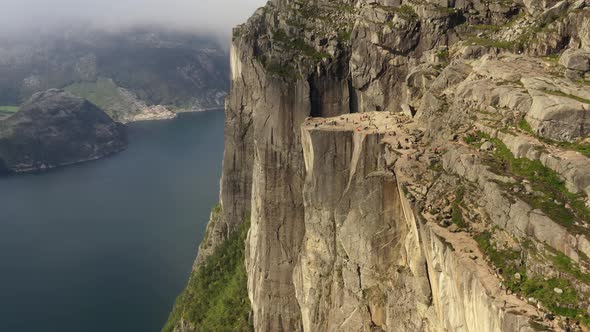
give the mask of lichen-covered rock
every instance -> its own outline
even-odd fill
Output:
[[[564,52],[560,58],[560,64],[561,64],[568,69],[573,70],[579,71],[584,73],[590,71],[590,52],[582,50],[577,50],[569,49]]]

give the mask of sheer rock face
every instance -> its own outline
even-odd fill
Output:
[[[343,330],[354,331],[371,330],[371,326],[396,330],[423,330],[428,325],[422,311],[429,306],[431,296],[425,264],[419,248],[415,226],[405,219],[396,179],[393,174],[383,171],[386,164],[382,151],[381,134],[366,135],[348,131],[328,131],[303,128],[303,145],[306,163],[306,179],[304,187],[305,223],[306,232],[293,280],[297,291],[297,298],[301,307],[303,326],[305,331],[328,331]]]
[[[568,275],[545,263],[558,251],[579,264],[585,264],[589,245],[582,226],[565,225],[531,199],[545,194],[521,188],[535,186],[499,162],[491,163],[499,140],[515,156],[534,160],[556,173],[572,193],[590,194],[585,170],[590,166],[589,158],[566,147],[588,138],[588,84],[567,77],[567,68],[560,66],[554,54],[569,49],[583,55],[589,44],[587,22],[590,10],[586,1],[395,1],[279,1],[268,3],[245,24],[235,29],[231,54],[232,86],[226,106],[226,145],[221,191],[222,214],[212,221],[209,242],[213,247],[246,218],[251,217],[251,227],[246,244],[246,264],[255,331],[533,331],[529,321],[536,319],[535,301],[506,292],[504,282],[514,277],[501,274],[473,239],[479,235],[492,233],[492,244],[509,251],[516,247],[523,253],[517,264],[531,277]],[[570,275],[568,280],[581,292],[578,309],[589,304],[584,297],[589,287]],[[465,202],[457,203],[457,188],[465,188]],[[452,230],[453,211],[463,215]],[[580,215],[572,216],[576,223],[588,222]],[[543,323],[553,330],[563,322]]]
[[[16,114],[0,122],[0,171],[17,173],[44,170],[57,167],[100,158],[120,151],[126,148],[127,142],[124,126],[113,121],[107,114],[91,103],[61,90],[54,89],[35,94]]]

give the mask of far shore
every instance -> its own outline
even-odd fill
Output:
[[[185,113],[203,112],[210,111],[224,110],[224,108],[223,106],[219,106],[219,107],[206,108],[196,109],[181,109],[173,110],[173,112],[178,114]]]

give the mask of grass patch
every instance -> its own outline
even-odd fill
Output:
[[[540,209],[553,220],[577,234],[583,233],[584,234],[588,233],[587,229],[575,225],[575,220],[587,224],[590,220],[590,210],[585,204],[585,194],[574,194],[568,191],[563,180],[561,178],[558,173],[545,166],[538,160],[533,161],[526,158],[515,158],[513,154],[501,140],[490,137],[480,132],[478,135],[486,138],[494,144],[496,148],[492,155],[492,159],[486,161],[492,171],[499,173],[508,173],[519,180],[526,179],[530,182],[535,191],[542,193],[542,195],[527,195],[522,193],[518,196],[536,209]],[[566,208],[564,203],[570,203],[571,209]]]
[[[339,42],[344,43],[349,43],[352,39],[352,30],[345,30],[339,32],[337,38]]]
[[[461,228],[466,228],[467,224],[464,219],[462,212],[461,206],[463,202],[465,192],[465,188],[463,186],[459,186],[455,193],[455,199],[452,203],[452,212],[451,216],[452,218],[452,222]]]
[[[441,162],[437,160],[438,161],[433,162],[428,168],[430,170],[439,173],[444,171],[444,170],[443,166]]]
[[[551,256],[550,259],[555,267],[560,271],[568,274],[585,283],[590,284],[590,275],[582,272],[577,264],[573,262],[570,258],[563,253],[548,247],[547,249],[555,255]]]
[[[353,5],[346,4],[342,4],[338,3],[333,8],[338,11],[350,14],[355,14],[357,10],[356,9]]]
[[[195,331],[254,331],[248,319],[251,308],[247,292],[247,278],[244,261],[245,240],[250,224],[248,219],[222,244],[214,252],[197,271],[192,274],[187,287],[178,297],[167,322],[161,332],[172,332],[182,319],[189,322],[196,327]]]
[[[479,138],[477,136],[473,135],[468,135],[463,138],[464,142],[470,145],[474,145],[475,144],[479,141]]]
[[[132,101],[127,99],[122,93],[116,83],[110,79],[100,78],[95,82],[84,82],[76,83],[66,87],[65,90],[75,95],[86,99],[106,112],[112,117],[116,119],[128,112],[134,112],[138,110],[138,107]]]
[[[500,271],[505,280],[505,286],[514,291],[520,290],[520,285],[523,279],[526,278],[526,271],[523,266],[519,266],[515,263],[521,258],[521,251],[509,249],[498,249],[492,242],[492,232],[484,232],[474,237],[480,249],[490,260],[496,269]],[[516,272],[522,276],[520,281],[515,278]]]
[[[438,60],[443,63],[445,64],[449,64],[450,54],[448,50],[442,50],[440,51],[439,51],[435,54]]]
[[[565,149],[577,151],[578,152],[589,158],[590,158],[590,144],[571,142],[558,142],[550,140],[551,144],[553,144]],[[543,139],[544,141],[547,139]]]
[[[557,54],[552,54],[554,55],[550,55],[543,57],[544,60],[552,64],[557,65],[559,64],[559,55]]]
[[[440,63],[434,66],[434,68],[441,71],[445,68],[450,64],[450,54],[448,50],[442,50],[435,53],[435,55]]]
[[[579,296],[569,280],[562,278],[553,278],[546,280],[541,277],[536,277],[524,281],[520,288],[523,294],[527,297],[533,297],[538,300],[552,312],[557,315],[564,316],[576,319],[584,318],[585,324],[588,322],[588,315],[581,309],[577,307],[580,301]],[[555,287],[560,289],[564,292],[560,295],[554,291]]]
[[[213,207],[212,212],[213,213],[217,215],[221,213],[222,209],[221,203],[219,203]]]
[[[270,62],[266,67],[267,71],[272,74],[282,77],[290,79],[295,79],[297,76],[295,69],[290,65],[286,65],[280,64],[276,62]]]
[[[485,140],[489,139],[489,136],[486,135],[479,131],[474,134],[471,134],[464,136],[463,141],[468,144],[473,146],[479,149]]]
[[[521,256],[521,251],[509,249],[498,249],[492,242],[492,232],[484,232],[474,237],[480,248],[487,256],[493,265],[500,273],[504,278],[506,287],[516,293],[520,293],[527,297],[533,297],[538,300],[554,314],[564,316],[582,321],[587,326],[590,322],[590,318],[583,308],[579,308],[580,298],[577,292],[569,280],[565,278],[552,278],[547,280],[538,276],[530,278],[527,277],[525,267],[517,264]],[[572,274],[580,273],[568,257],[559,253],[551,259],[558,270]],[[554,291],[555,287],[560,289],[564,292],[560,295]],[[520,273],[520,280],[515,277],[516,273]]]
[[[412,7],[408,5],[402,5],[402,6],[395,8],[393,11],[401,17],[407,20],[416,20],[419,18],[413,7]]]
[[[519,128],[525,132],[530,134],[535,135],[533,130],[530,124],[524,118],[520,120],[518,124],[518,128]]]
[[[316,61],[320,61],[326,58],[330,58],[329,54],[325,52],[319,52],[313,47],[306,43],[303,39],[299,38],[290,38],[283,30],[279,29],[274,32],[272,36],[273,40],[284,45],[290,50],[297,51],[309,58],[310,58]]]
[[[20,107],[18,106],[0,106],[0,113],[15,113],[19,111]]]
[[[104,109],[108,109],[115,103],[123,102],[117,86],[112,80],[104,79],[100,79],[96,82],[89,82],[77,83],[66,87],[66,90],[73,94],[89,100],[96,105]]]
[[[551,95],[564,97],[572,99],[582,103],[590,104],[590,100],[575,95],[569,94],[563,93],[565,92],[555,90],[551,90],[545,89],[544,92]]]
[[[527,119],[523,119],[519,122],[518,126],[520,129],[534,136],[541,141],[547,144],[553,145],[563,149],[569,150],[576,151],[589,158],[590,158],[590,144],[585,143],[571,142],[562,142],[556,141],[543,137],[537,135],[534,131],[530,125],[526,120]]]

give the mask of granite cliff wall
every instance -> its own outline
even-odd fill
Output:
[[[589,219],[587,194],[590,190],[583,170],[589,165],[587,120],[590,102],[589,3],[585,1],[288,1],[270,1],[245,24],[235,29],[231,54],[232,86],[226,107],[226,146],[221,184],[221,214],[212,219],[195,268],[249,216],[251,225],[246,242],[246,265],[253,326],[256,331],[531,331],[535,329],[586,329],[589,288],[587,230]]]

